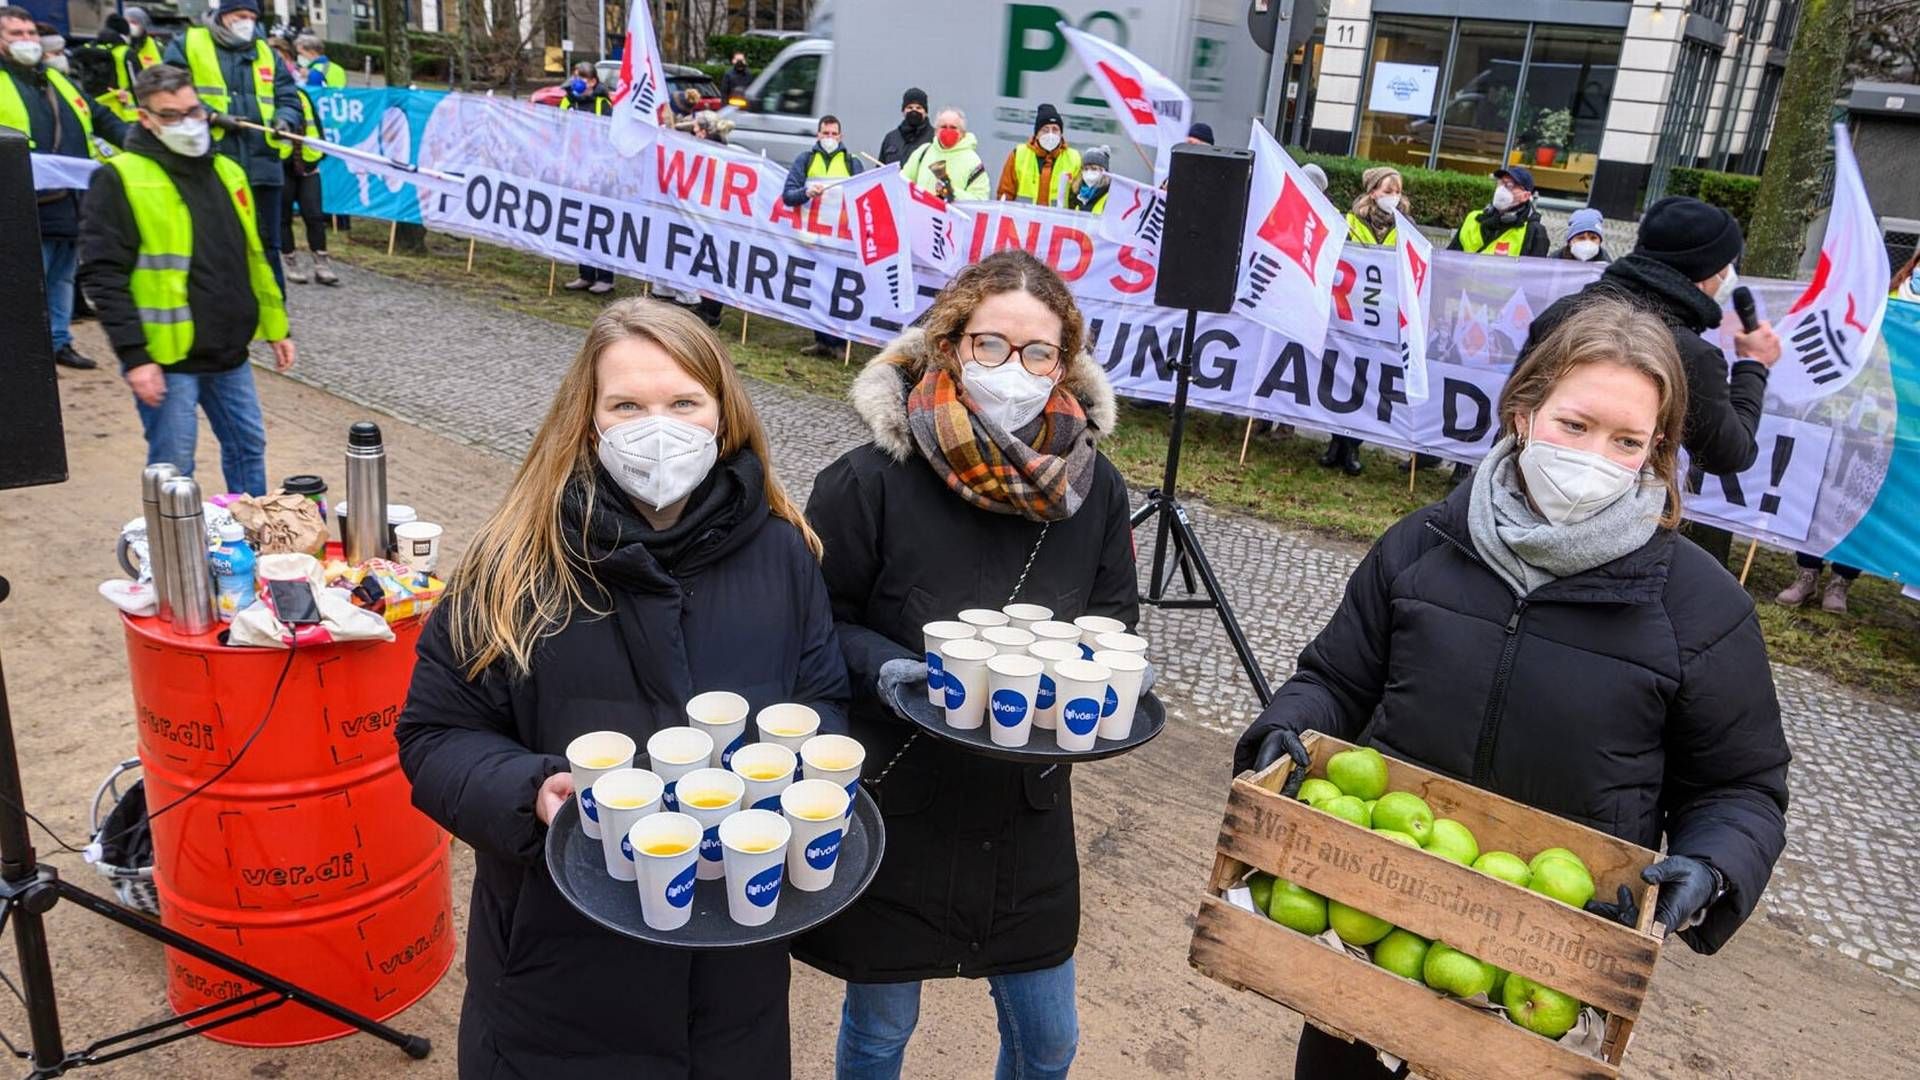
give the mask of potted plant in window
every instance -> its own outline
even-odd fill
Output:
[[[1538,166],[1551,166],[1560,152],[1567,145],[1572,135],[1572,116],[1568,108],[1541,111],[1536,118],[1534,126],[1538,141],[1536,150],[1535,161]]]

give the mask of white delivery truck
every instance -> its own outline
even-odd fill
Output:
[[[1032,135],[1035,110],[1042,102],[1056,105],[1066,121],[1068,143],[1080,148],[1109,143],[1114,171],[1144,179],[1151,167],[1133,147],[1056,25],[1062,22],[1122,45],[1186,88],[1194,101],[1194,118],[1213,125],[1219,145],[1245,146],[1265,89],[1268,55],[1254,44],[1245,25],[1246,0],[1057,0],[1053,3],[1021,3],[990,0],[818,0],[809,36],[782,50],[745,93],[746,103],[726,110],[735,127],[730,141],[787,163],[811,145],[820,116],[838,116],[848,148],[874,156],[886,132],[899,123],[901,95],[911,85],[926,90],[932,111],[954,105],[964,110],[990,176],[996,180],[1007,153]]]

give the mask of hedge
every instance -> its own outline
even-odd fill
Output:
[[[384,73],[385,51],[383,45],[350,44],[328,41],[324,43],[326,54],[332,62],[341,64],[354,73],[363,71],[363,59],[372,59],[372,71]],[[416,43],[411,55],[413,79],[425,78],[442,81],[450,80],[452,68],[451,56],[422,51]],[[437,38],[446,35],[430,35]]]
[[[707,38],[708,57],[723,62],[729,61],[735,52],[744,53],[750,69],[757,71],[765,67],[776,56],[796,39],[776,39],[757,35],[715,34]]]
[[[1494,185],[1492,177],[1401,165],[1390,165],[1401,173],[1405,198],[1411,202],[1417,224],[1455,229],[1469,213],[1484,207],[1490,202]],[[1301,163],[1317,163],[1329,176],[1328,197],[1343,213],[1363,191],[1362,175],[1367,169],[1389,163],[1351,157],[1306,152],[1296,148],[1288,148],[1291,155]]]
[[[1760,177],[1685,167],[1674,167],[1669,174],[1666,194],[1690,196],[1726,210],[1735,216],[1744,231],[1748,229],[1760,186]]]

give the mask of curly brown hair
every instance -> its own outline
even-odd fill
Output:
[[[1022,249],[1003,250],[964,268],[935,299],[921,323],[932,354],[957,374],[959,364],[956,348],[974,311],[987,297],[1023,290],[1043,303],[1062,321],[1060,346],[1063,372],[1084,347],[1084,319],[1064,281],[1050,266]]]

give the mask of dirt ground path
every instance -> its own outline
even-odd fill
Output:
[[[1181,726],[1135,755],[1079,770],[1075,802],[1083,872],[1083,935],[1078,956],[1083,1035],[1076,1074],[1091,1077],[1183,1076],[1268,1079],[1288,1074],[1298,1020],[1272,1002],[1200,978],[1185,964],[1187,937],[1224,803],[1229,738]],[[85,804],[99,778],[136,749],[122,638],[115,614],[94,589],[117,571],[111,550],[117,527],[138,513],[138,474],[145,452],[128,394],[112,374],[60,372],[72,479],[62,486],[0,493],[0,566],[15,588],[0,612],[0,629],[29,805],[68,840],[83,841]],[[1715,958],[1668,949],[1628,1060],[1629,1076],[1888,1076],[1910,1074],[1920,1041],[1920,997],[1837,953],[1809,946],[1797,929],[1756,920]],[[458,961],[439,987],[392,1023],[434,1040],[434,1056],[419,1064],[364,1036],[296,1049],[252,1051],[193,1038],[96,1073],[116,1077],[451,1077],[463,967]],[[167,1015],[159,947],[65,906],[50,917],[55,961],[70,1044]],[[380,416],[387,439],[392,497],[447,525],[454,555],[512,476],[510,461]],[[990,1076],[997,1040],[985,985],[950,981],[929,985],[906,1072],[915,1078]],[[264,372],[258,376],[270,434],[270,477],[309,471],[338,476],[346,425],[367,410]],[[795,1075],[829,1077],[839,997],[838,982],[796,965],[792,993]],[[105,890],[89,868],[35,833],[43,855],[81,883]],[[462,934],[472,855],[456,843],[456,927]],[[18,1042],[25,1034],[24,1014],[10,995],[0,994],[0,1030]],[[204,478],[218,478],[218,448],[205,436],[199,454]],[[111,355],[91,325],[83,325],[79,345],[94,356]]]

